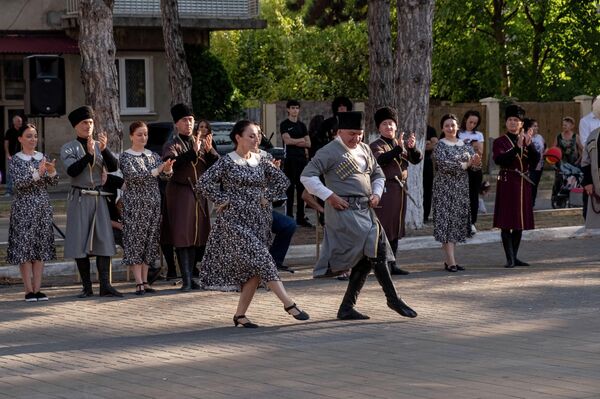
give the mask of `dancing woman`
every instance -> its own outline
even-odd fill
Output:
[[[277,295],[284,306],[284,310],[298,320],[307,320],[309,315],[298,308],[294,302],[288,295],[279,277],[275,263],[269,252],[269,243],[272,219],[272,201],[284,193],[289,183],[284,174],[267,159],[254,152],[260,140],[260,135],[255,124],[247,120],[243,120],[236,123],[230,134],[235,150],[220,159],[199,178],[195,190],[214,202],[217,215],[217,219],[209,235],[206,252],[201,264],[200,285],[207,289],[229,291],[240,290],[241,294],[233,320],[235,326],[241,325],[247,328],[255,328],[259,326],[251,322],[245,315],[257,288],[261,282]]]

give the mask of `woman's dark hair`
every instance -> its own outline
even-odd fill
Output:
[[[324,116],[319,114],[320,115],[316,115],[310,120],[308,130],[309,136],[312,137],[316,134],[324,120]]]
[[[353,110],[353,104],[351,100],[347,97],[343,96],[338,96],[333,100],[332,105],[332,111],[334,115],[337,115],[339,106],[343,105],[346,106],[348,112]]]
[[[567,116],[563,118],[562,121],[565,121],[570,123],[574,126],[575,126],[575,122],[573,118],[569,116]]]
[[[230,138],[235,147],[237,147],[237,141],[236,136],[241,136],[246,128],[251,125],[255,125],[253,124],[255,123],[249,120],[240,120],[233,126],[232,130],[229,135]]]
[[[478,119],[477,123],[474,129],[475,130],[478,128],[481,122],[481,116],[479,112],[475,110],[468,110],[464,115],[460,124],[460,130],[463,131],[467,131],[466,124],[467,121],[470,116],[476,116]]]
[[[145,122],[141,121],[135,121],[131,123],[129,127],[129,133],[130,137],[138,128],[145,127],[147,130],[147,126]]]
[[[455,114],[450,113],[442,116],[440,123],[440,128],[443,129],[444,122],[448,119],[452,119],[458,123],[458,120]]]
[[[209,135],[210,134],[212,134],[212,127],[209,121],[205,119],[200,119],[197,124],[196,128],[193,133],[194,135],[198,135],[200,132],[200,125],[201,123],[205,123],[207,127]]]
[[[525,118],[523,122],[523,129],[526,133],[528,129],[532,127],[534,123],[537,123],[537,120],[532,118]]]
[[[18,130],[18,137],[21,137],[27,129],[32,129],[36,131],[37,134],[38,132],[37,128],[34,124],[30,123],[27,123]]]

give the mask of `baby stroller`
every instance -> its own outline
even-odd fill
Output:
[[[581,182],[583,178],[583,173],[580,168],[572,164],[564,162],[560,162],[555,165],[555,171],[556,175],[551,200],[551,204],[553,209],[575,206],[581,206],[572,203],[572,192],[581,195],[582,189]]]

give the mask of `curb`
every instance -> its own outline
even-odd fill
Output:
[[[523,231],[523,241],[547,241],[569,239],[582,239],[600,236],[600,229],[587,229],[583,226],[567,226]],[[64,261],[62,262],[47,262],[44,267],[44,277],[52,277],[70,276],[76,279],[77,269],[74,261]],[[399,242],[398,251],[404,251],[421,249],[440,248],[441,244],[434,240],[433,236],[403,238]],[[290,246],[286,260],[300,260],[314,262],[316,255],[316,246],[312,244]],[[495,230],[479,232],[465,243],[459,245],[476,245],[500,242],[500,230]],[[0,267],[0,278],[20,278],[19,267],[14,265]],[[112,273],[126,273],[127,267],[121,264],[121,258],[113,258]]]

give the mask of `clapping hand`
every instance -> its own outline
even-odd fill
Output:
[[[48,173],[48,174],[52,175],[56,173],[56,168],[55,166],[56,160],[48,161],[44,158],[43,162],[45,163],[46,170]]]
[[[168,159],[159,165],[158,169],[159,173],[163,172],[166,173],[170,173],[172,172],[173,164],[174,164],[176,160],[174,159]]]
[[[95,152],[95,145],[96,141],[93,139],[93,135],[90,134],[87,139],[87,151],[90,155],[94,156]]]
[[[201,136],[192,136],[192,142],[193,148],[196,153],[199,152],[202,146],[202,139],[199,137]]]
[[[416,144],[416,140],[415,133],[413,132],[411,132],[408,138],[407,145],[408,148],[415,148]]]
[[[476,153],[470,158],[469,162],[469,166],[471,166],[480,167],[482,162],[481,156],[477,153]]]
[[[211,133],[208,133],[203,139],[203,143],[205,150],[207,153],[211,151],[212,147],[212,137],[213,137]]]
[[[106,132],[102,132],[98,134],[98,140],[99,148],[101,152],[105,150],[107,146],[107,137]]]
[[[46,173],[47,169],[47,163],[45,158],[43,158],[40,163],[39,165],[38,172],[39,176],[43,176]]]

